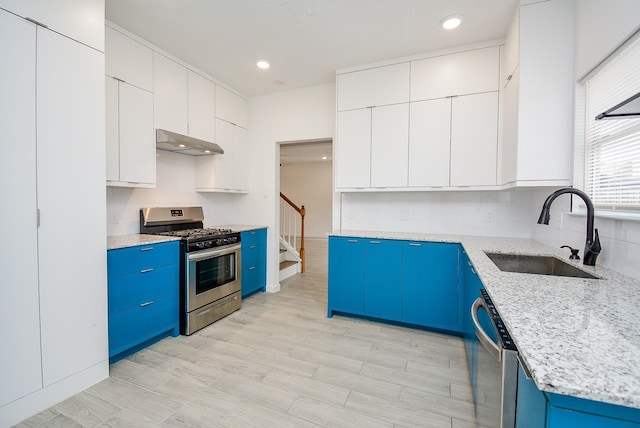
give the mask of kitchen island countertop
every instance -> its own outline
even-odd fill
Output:
[[[576,266],[595,275],[601,279],[590,279],[503,272],[486,256],[485,251],[519,254],[552,255],[569,262],[567,252],[530,239],[387,232],[343,231],[328,234],[333,236],[459,243],[468,255],[518,348],[522,359],[530,370],[537,387],[542,391],[640,409],[640,297],[640,281],[599,266],[587,267],[577,261]]]

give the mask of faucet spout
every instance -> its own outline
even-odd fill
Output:
[[[595,266],[596,259],[601,250],[601,247],[598,232],[594,227],[595,208],[591,200],[587,194],[580,190],[568,187],[557,190],[548,196],[544,203],[538,220],[538,224],[544,224],[548,225],[550,220],[550,207],[554,200],[559,196],[566,193],[571,193],[577,195],[585,202],[587,209],[586,239],[583,264],[590,266]]]

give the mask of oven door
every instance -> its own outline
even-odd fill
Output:
[[[227,246],[187,253],[185,257],[186,295],[186,311],[187,313],[241,290],[240,245]]]

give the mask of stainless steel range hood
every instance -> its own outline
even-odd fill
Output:
[[[192,156],[201,156],[219,154],[223,154],[224,150],[220,146],[215,143],[198,139],[188,136],[161,129],[156,129],[156,145],[157,149],[169,151]]]
[[[613,107],[595,117],[596,120],[607,119],[611,119],[640,118],[640,93],[637,93]]]

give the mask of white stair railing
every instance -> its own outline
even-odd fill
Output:
[[[299,207],[295,204],[287,197],[282,193],[280,193],[280,236],[288,245],[289,249],[294,251],[296,256],[300,258],[301,262],[301,271],[304,272],[305,268],[304,230],[304,219],[306,212],[305,206]],[[301,240],[298,246],[298,238]]]

